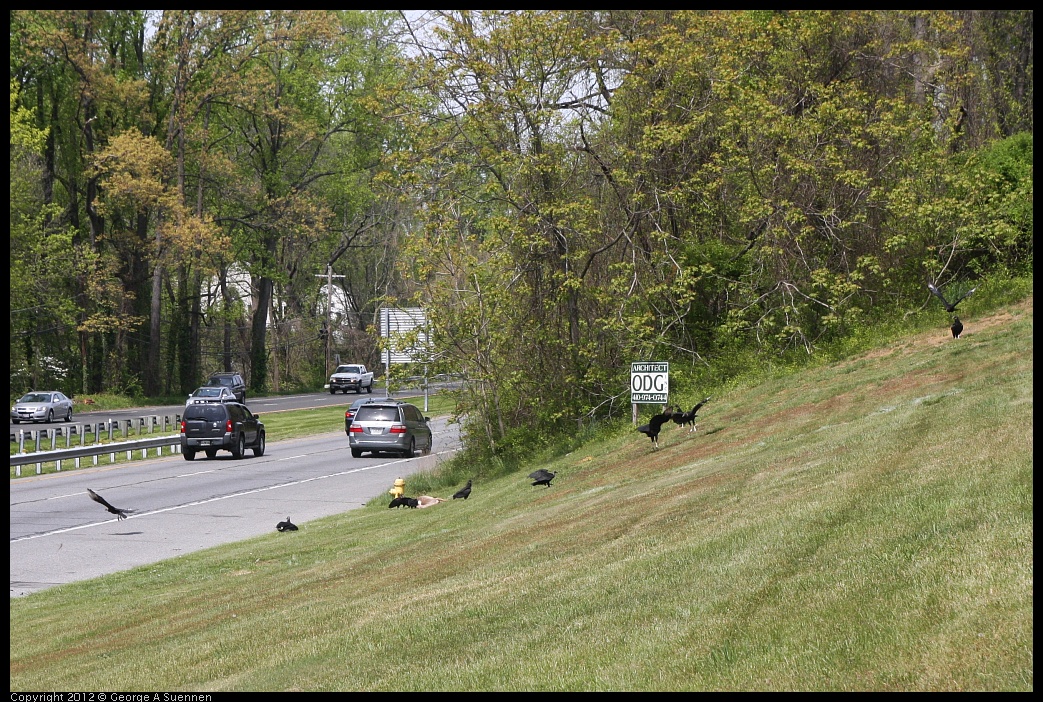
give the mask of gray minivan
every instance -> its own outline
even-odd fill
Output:
[[[396,453],[405,457],[414,457],[419,450],[425,456],[431,452],[433,445],[433,436],[429,424],[429,418],[424,416],[416,406],[406,402],[390,401],[375,401],[360,405],[348,427],[349,446],[353,457],[361,457],[364,451],[370,451],[375,455],[380,452]]]

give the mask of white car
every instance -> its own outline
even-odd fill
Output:
[[[186,405],[222,402],[235,402],[237,399],[234,393],[229,387],[223,386],[211,386],[209,385],[198,388],[187,398]]]
[[[57,391],[38,391],[28,393],[19,399],[13,406],[11,410],[11,422],[18,425],[21,421],[32,422],[54,422],[56,418],[60,418],[67,422],[72,422],[73,406],[73,401],[62,393]]]

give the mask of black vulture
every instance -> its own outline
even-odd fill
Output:
[[[277,531],[281,532],[294,531],[298,531],[298,527],[290,521],[289,515],[284,522],[277,523],[276,527]]]
[[[465,486],[456,492],[452,497],[455,499],[461,498],[466,500],[469,496],[471,492],[472,480],[468,480]]]
[[[959,339],[964,327],[958,316],[953,319],[954,320],[950,328],[952,333],[953,338]]]
[[[556,476],[556,472],[552,472],[545,469],[539,469],[531,473],[527,476],[534,481],[531,485],[536,486],[542,484],[549,488],[552,480]]]
[[[683,427],[684,423],[685,423],[684,418],[685,414],[682,407],[679,405],[677,405],[674,410],[671,416],[672,421],[680,427]]]
[[[701,407],[708,402],[710,398],[708,397],[697,404],[688,412],[683,413],[681,425],[690,425],[689,433],[695,432],[697,430],[696,419],[696,414]]]
[[[133,512],[133,510],[117,508],[108,503],[106,500],[89,488],[88,492],[91,499],[101,504],[111,513],[117,515],[117,521],[122,520],[127,518],[127,512]]]
[[[415,498],[410,498],[403,496],[393,499],[389,504],[389,508],[397,508],[403,506],[410,508],[417,508],[419,504],[419,500]]]
[[[928,283],[928,287],[931,293],[938,297],[938,298],[943,304],[947,312],[954,312],[958,304],[964,299],[976,291],[977,287],[975,287],[954,300],[954,302],[949,303],[935,285]]]
[[[673,413],[667,408],[663,413],[653,416],[648,424],[642,425],[636,428],[639,432],[648,435],[653,445],[653,450],[658,450],[658,438],[662,425],[673,419]]]

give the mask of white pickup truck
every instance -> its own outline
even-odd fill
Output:
[[[346,395],[349,389],[358,394],[364,390],[368,393],[372,393],[373,385],[373,373],[368,371],[363,364],[346,364],[338,366],[329,379],[329,392],[334,395],[339,389]]]

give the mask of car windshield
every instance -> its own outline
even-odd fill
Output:
[[[356,414],[356,419],[360,421],[388,421],[393,422],[398,420],[398,411],[397,407],[361,405]]]
[[[199,388],[195,394],[198,397],[219,397],[222,393],[223,388],[219,387],[203,387]]]
[[[43,393],[31,393],[22,397],[18,402],[23,402],[27,403],[32,402],[50,402],[50,395]]]
[[[359,367],[355,366],[339,366],[336,372],[341,373],[360,373]]]

